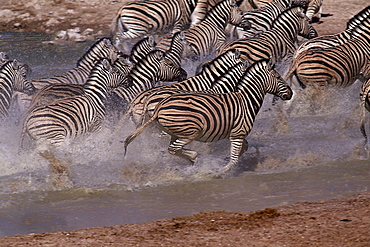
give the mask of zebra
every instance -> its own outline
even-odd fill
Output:
[[[80,84],[55,83],[44,87],[36,92],[33,96],[30,104],[27,110],[20,119],[22,119],[35,109],[35,108],[52,104],[54,101],[59,100],[65,98],[77,96],[81,95],[85,93],[85,86]],[[126,55],[120,55],[114,63],[115,68],[123,75],[127,76],[134,64],[131,61],[130,56]],[[125,79],[120,84],[124,84],[127,78],[123,78]]]
[[[119,112],[125,112],[128,104],[140,93],[156,86],[159,76],[166,79],[166,81],[183,80],[187,75],[186,71],[168,59],[164,61],[165,53],[159,50],[154,50],[133,67],[128,75],[127,83],[125,85],[115,88],[111,93],[109,97],[109,106],[111,110]]]
[[[34,79],[30,81],[39,89],[47,85],[55,83],[81,84],[84,84],[89,76],[92,69],[93,69],[97,62],[106,57],[112,63],[117,60],[118,56],[121,54],[116,47],[112,43],[111,39],[104,37],[94,43],[89,49],[77,62],[76,67],[60,75],[51,77]]]
[[[247,11],[243,14],[243,18],[249,22],[251,26],[248,30],[240,30],[240,28],[237,29],[239,39],[240,38],[244,38],[253,37],[271,29],[275,20],[277,19],[279,15],[290,8],[299,6],[303,7],[306,3],[306,0],[275,0],[273,1],[266,1],[266,5],[260,8],[251,11]]]
[[[120,47],[128,41],[138,39],[146,35],[167,33],[169,31],[173,33],[183,30],[190,24],[190,16],[197,4],[198,0],[151,0],[147,1],[131,2],[122,7],[114,18],[111,25],[110,36],[113,39],[116,46]]]
[[[293,60],[302,52],[309,49],[318,48],[323,48],[330,47],[338,45],[341,45],[345,43],[349,40],[358,36],[365,32],[370,26],[370,6],[369,6],[363,10],[347,22],[347,29],[339,33],[332,35],[325,35],[314,38],[306,41],[299,46],[293,56]]]
[[[265,59],[270,59],[274,64],[289,54],[293,54],[296,49],[294,45],[298,35],[300,35],[306,38],[313,38],[317,36],[317,33],[310,23],[308,19],[303,12],[303,7],[294,7],[285,11],[274,21],[272,29],[263,33],[257,37],[240,39],[227,43],[221,48],[219,52],[224,52],[229,49],[239,49],[242,55],[242,58],[246,60],[251,64],[257,61]]]
[[[35,88],[31,82],[27,80],[27,74],[29,70],[27,65],[20,63],[16,59],[12,60],[7,60],[0,68],[0,118],[7,117],[9,113],[9,109],[13,99],[14,93],[16,91],[24,93],[28,95],[32,95],[35,91]]]
[[[351,39],[344,44],[331,47],[310,49],[302,52],[292,62],[286,77],[288,79],[294,75],[301,87],[304,88],[306,83],[314,82],[326,85],[334,85],[340,87],[346,87],[354,83],[356,79],[365,80],[370,77],[370,45],[369,47],[370,36],[360,36],[354,39]]]
[[[123,119],[124,120],[130,115],[135,125],[141,124],[146,115],[152,116],[151,115],[157,102],[168,96],[180,91],[202,91],[210,89],[217,79],[225,74],[228,70],[242,61],[238,50],[234,49],[235,50],[230,50],[220,55],[203,65],[203,69],[200,73],[181,82],[171,84],[144,91],[137,95],[132,101]]]
[[[191,48],[197,56],[206,56],[212,54],[212,52],[218,51],[222,44],[226,41],[226,37],[225,28],[227,23],[239,26],[245,28],[249,28],[249,22],[242,20],[242,12],[236,4],[236,0],[224,0],[218,4],[213,8],[208,13],[204,20],[197,25],[184,31],[186,39],[189,44]]]
[[[32,140],[42,140],[57,146],[64,142],[67,139],[75,139],[89,132],[96,132],[102,130],[102,124],[105,118],[105,102],[107,98],[107,93],[109,88],[118,86],[124,79],[124,75],[115,66],[111,66],[107,59],[102,59],[94,68],[84,86],[84,94],[77,96],[58,100],[49,105],[37,107],[27,115],[23,125],[21,140],[21,148],[23,148],[26,135],[30,136]]]
[[[289,100],[292,96],[292,91],[288,85],[275,70],[272,70],[271,65],[268,61],[264,60],[256,63],[247,68],[243,77],[238,86],[238,92],[222,94],[213,94],[197,92],[192,92],[172,95],[161,101],[156,107],[153,116],[144,124],[127,137],[124,143],[125,155],[128,146],[148,125],[154,121],[166,132],[171,135],[171,141],[168,149],[169,153],[186,158],[192,162],[195,162],[197,158],[197,152],[190,150],[182,148],[194,140],[204,142],[212,142],[227,138],[231,142],[229,163],[221,169],[220,174],[223,174],[233,168],[237,163],[243,147],[247,150],[247,143],[245,139],[252,129],[255,118],[262,105],[264,98],[267,93],[275,94],[284,100]]]

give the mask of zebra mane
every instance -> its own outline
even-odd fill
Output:
[[[148,54],[135,64],[133,68],[132,68],[127,76],[127,79],[126,86],[129,87],[133,86],[134,81],[133,74],[133,73],[137,73],[137,71],[144,65],[142,64],[146,64],[149,59],[157,53],[161,55],[160,56],[162,59],[164,56],[164,52],[159,50],[154,50],[148,53]],[[157,71],[158,73],[158,68]]]
[[[264,59],[254,63],[248,67],[246,69],[243,76],[239,82],[237,86],[238,91],[239,90],[243,90],[247,85],[252,84],[256,84],[255,82],[257,81],[255,75],[260,71],[262,67],[267,66],[265,65],[269,66],[269,69],[273,69],[273,66],[270,60],[266,59]]]
[[[206,61],[202,63],[197,66],[195,75],[199,75],[202,73],[208,73],[208,71],[213,72],[211,68],[210,67],[214,65],[214,64],[220,60],[222,60],[223,57],[228,56],[228,53],[235,53],[235,55],[238,51],[238,49],[234,48],[229,50],[228,50],[218,56],[217,56],[211,60]]]
[[[84,54],[81,58],[79,58],[76,64],[77,67],[81,65],[82,62],[86,60],[87,57],[91,55],[98,46],[101,46],[102,43],[108,42],[113,45],[112,41],[111,39],[107,37],[103,37],[94,43]]]
[[[276,26],[276,25],[286,21],[287,20],[282,19],[282,17],[284,17],[288,15],[291,15],[292,12],[294,16],[296,13],[298,16],[303,17],[305,16],[303,7],[299,6],[294,6],[287,9],[278,15],[275,20],[274,20],[272,24],[272,28]]]
[[[370,14],[370,5],[369,5],[353,17],[347,22],[346,29],[350,29],[355,27],[360,24],[364,23],[364,22],[369,20]]]
[[[134,44],[131,50],[130,56],[134,63],[136,63],[146,55],[156,46],[156,43],[153,37],[154,36],[148,36],[143,38]]]

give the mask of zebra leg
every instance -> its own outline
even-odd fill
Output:
[[[186,139],[182,138],[172,137],[171,140],[170,144],[168,148],[169,153],[180,157],[188,159],[192,162],[195,163],[197,159],[198,154],[194,151],[188,149],[184,149],[183,147],[193,141],[192,139]]]
[[[230,150],[230,160],[228,164],[223,168],[221,169],[220,173],[225,173],[229,171],[231,169],[237,164],[242,150],[246,152],[245,147],[248,148],[248,144],[246,140],[243,138],[238,138],[234,139],[230,139],[231,143]]]

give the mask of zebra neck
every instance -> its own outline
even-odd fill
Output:
[[[221,3],[212,9],[206,17],[204,21],[210,24],[219,28],[225,28],[227,23],[227,18],[231,11],[230,7],[226,7],[222,6],[225,5]],[[225,0],[224,3],[228,2],[229,1]]]
[[[104,57],[106,57],[102,54],[103,52],[103,47],[102,49],[100,42],[92,47],[78,60],[77,65],[78,68],[83,69],[87,71],[91,71],[99,60]]]
[[[10,104],[14,90],[14,86],[13,81],[14,81],[11,75],[8,71],[9,71],[8,66],[4,67],[6,68],[3,67],[0,73],[0,93],[1,91],[0,98],[0,105],[3,105],[7,110],[10,106]]]
[[[105,100],[107,96],[108,91],[108,87],[107,84],[109,79],[105,76],[101,75],[92,75],[94,76],[90,76],[90,77],[84,85],[84,90],[86,95],[88,95],[93,98],[97,98],[101,100]]]

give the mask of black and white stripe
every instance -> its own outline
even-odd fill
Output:
[[[195,140],[203,142],[212,142],[224,139],[229,139],[231,143],[230,154],[230,162],[220,171],[222,173],[226,172],[235,166],[242,151],[246,136],[250,133],[256,116],[263,103],[264,98],[267,93],[271,93],[280,97],[284,100],[289,100],[292,96],[292,92],[290,88],[283,80],[276,71],[272,70],[267,61],[262,61],[252,65],[245,71],[245,75],[242,79],[238,86],[238,92],[225,94],[193,93],[192,92],[173,95],[162,100],[157,106],[151,119],[126,138],[125,143],[125,151],[127,148],[128,144],[134,140],[150,123],[154,121],[165,131],[172,136],[168,151],[172,154],[189,159],[190,161],[195,162],[197,158],[197,152],[183,148],[184,146]]]

